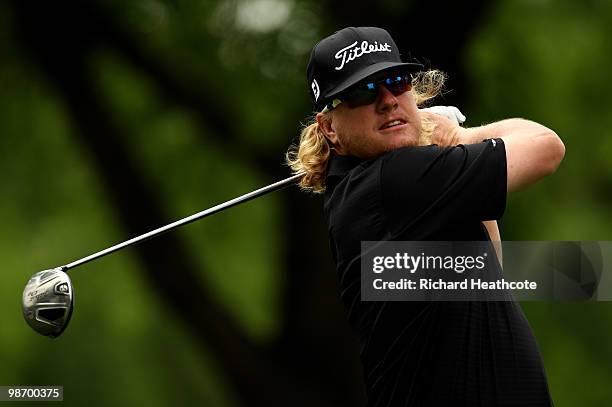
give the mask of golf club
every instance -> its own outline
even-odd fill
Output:
[[[29,280],[23,292],[22,302],[23,316],[30,327],[40,334],[54,338],[59,336],[66,328],[70,320],[74,304],[74,291],[71,280],[66,272],[69,270],[119,250],[169,231],[253,199],[284,188],[293,184],[300,180],[305,173],[299,173],[290,177],[240,196],[133,238],[87,256],[62,266],[36,273]]]

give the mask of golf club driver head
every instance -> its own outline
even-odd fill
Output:
[[[73,287],[69,276],[60,268],[41,271],[32,276],[28,282],[23,292],[22,303],[24,317],[29,326],[40,334],[54,338],[59,336],[66,328],[71,318],[73,307]]]

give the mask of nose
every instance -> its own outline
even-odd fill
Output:
[[[398,101],[395,95],[391,92],[383,85],[379,85],[378,94],[376,102],[376,108],[377,112],[382,113],[388,113],[394,110],[398,107]]]

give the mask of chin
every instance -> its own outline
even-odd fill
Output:
[[[408,134],[402,138],[400,147],[404,147],[415,146],[420,145],[420,137],[417,136],[413,134]]]
[[[418,141],[413,138],[402,138],[386,145],[384,149],[384,153],[389,152],[400,148],[409,147],[413,147],[418,145]]]

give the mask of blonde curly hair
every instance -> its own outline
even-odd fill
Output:
[[[323,193],[325,189],[325,182],[327,166],[331,152],[330,146],[322,130],[317,123],[315,114],[302,129],[298,144],[291,145],[286,154],[286,162],[295,174],[303,173],[304,174],[299,184],[302,190],[315,193]],[[421,106],[441,93],[447,76],[439,70],[428,70],[412,75],[412,91],[417,106]],[[423,145],[431,144],[430,137],[436,125],[422,116],[420,140],[418,144]],[[323,115],[332,115],[331,110]]]

